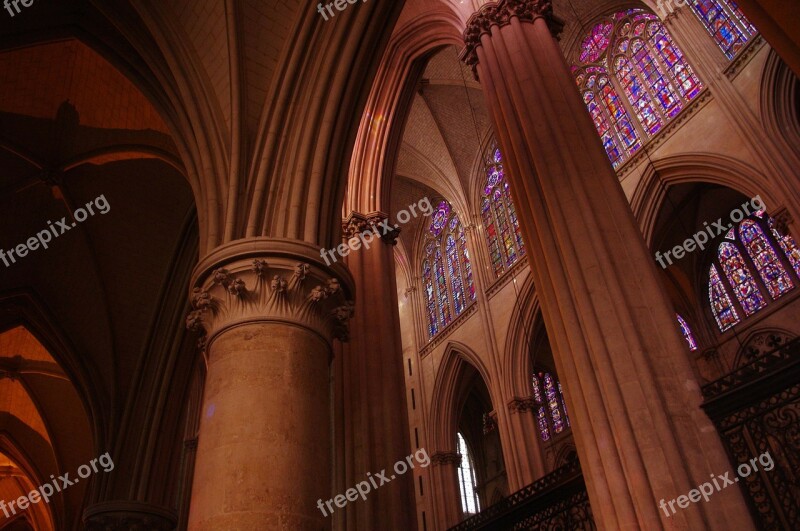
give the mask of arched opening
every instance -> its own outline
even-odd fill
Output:
[[[462,454],[458,472],[462,504],[462,513],[465,518],[490,505],[497,491],[507,493],[508,489],[504,458],[496,418],[496,414],[487,387],[477,370],[470,364],[464,362],[459,379],[457,399],[455,403],[457,413],[457,430],[454,435],[455,443],[459,450],[466,449],[466,455]]]
[[[0,456],[3,471],[0,477],[0,498],[8,502],[3,517],[14,521],[13,525],[21,526],[23,520],[36,531],[70,528],[78,523],[81,515],[78,509],[83,505],[90,482],[72,485],[62,491],[57,491],[52,487],[40,491],[45,497],[29,497],[29,493],[52,482],[50,475],[57,477],[66,473],[75,476],[78,467],[89,461],[95,452],[90,421],[78,392],[61,366],[40,342],[24,326],[16,326],[0,334]]]

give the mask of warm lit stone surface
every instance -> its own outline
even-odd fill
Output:
[[[209,346],[209,362],[193,491],[190,530],[276,529],[313,530],[325,529],[328,523],[316,506],[317,499],[328,499],[330,490],[329,383],[330,348],[321,337],[300,327],[279,323],[259,322],[228,329],[215,338]]]

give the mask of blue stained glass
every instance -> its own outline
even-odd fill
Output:
[[[595,62],[604,52],[608,46],[610,35],[613,29],[613,24],[609,22],[605,22],[595,26],[592,30],[590,35],[585,39],[582,45],[581,62]]]
[[[441,323],[442,327],[447,326],[452,320],[448,293],[447,280],[445,273],[441,250],[437,244],[434,254],[435,273],[437,290],[437,302],[442,316]]]
[[[490,202],[488,198],[483,198],[481,205],[481,214],[489,248],[490,257],[494,271],[495,276],[499,276],[504,269],[502,252],[501,252],[493,219]]]
[[[426,259],[423,263],[423,277],[425,289],[426,305],[428,324],[429,337],[431,338],[438,333],[438,323],[436,303],[432,278],[432,270],[430,260]]]
[[[754,220],[745,220],[740,225],[739,231],[741,240],[758,271],[772,298],[776,299],[794,288],[794,284],[780,261],[774,249],[765,236],[761,228]]]
[[[609,48],[613,53],[601,53],[591,66],[583,59],[571,68],[603,146],[614,168],[618,167],[642,146],[641,134],[649,138],[661,131],[666,123],[678,115],[703,88],[702,83],[685,59],[683,54],[657,17],[641,10],[628,10],[614,14],[611,18],[615,24]],[[618,84],[606,77],[610,70]],[[596,25],[590,35],[596,34],[599,29]]]
[[[457,230],[458,238],[462,260],[462,271],[464,275],[464,281],[466,285],[467,293],[470,300],[476,300],[476,295],[470,259],[466,243],[466,236],[462,225],[459,224]]]
[[[555,433],[559,433],[563,431],[565,427],[560,413],[558,397],[553,379],[549,373],[544,373],[544,384],[545,394],[550,412],[554,431]]]
[[[781,248],[798,276],[800,278],[800,251],[793,237],[790,234],[782,235],[778,232],[774,218],[769,218],[768,223],[773,236],[778,241]]]
[[[709,301],[711,309],[720,330],[722,332],[726,331],[739,322],[739,316],[717,271],[716,266],[712,265],[709,271]]]
[[[537,414],[537,422],[540,432],[540,436],[543,441],[546,441],[550,439],[550,434],[546,412],[545,407],[543,406],[538,409]]]
[[[688,3],[697,17],[703,24],[708,32],[714,39],[728,59],[732,59],[744,45],[756,32],[754,27],[744,16],[736,4],[729,0],[692,0]]]
[[[490,256],[495,275],[499,276],[507,267],[511,265],[524,253],[521,232],[514,208],[509,185],[504,175],[499,148],[494,150],[494,161],[487,169],[487,179],[484,185],[484,197],[481,203],[481,215],[486,233]]]
[[[560,381],[557,381],[557,385],[559,394],[561,399],[561,403],[564,411],[564,420],[567,427],[570,427],[570,423],[568,414],[567,407],[562,388]]]
[[[452,234],[448,234],[446,240],[445,248],[446,252],[448,271],[450,275],[452,289],[452,293],[456,316],[460,315],[466,305],[461,278],[460,263],[460,259],[455,240]]]
[[[685,320],[678,314],[676,314],[677,319],[682,333],[689,346],[690,351],[694,351],[697,350],[697,343],[695,339],[691,330]]]
[[[434,212],[431,223],[430,232],[435,236],[439,236],[444,228],[450,213],[451,207],[447,201],[441,201]]]
[[[718,256],[719,260],[725,274],[733,288],[734,294],[739,301],[747,316],[751,315],[766,306],[766,301],[765,301],[740,253],[733,243],[728,242],[724,242],[719,245]]]

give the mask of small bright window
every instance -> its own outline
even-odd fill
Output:
[[[467,515],[477,514],[480,510],[480,504],[476,489],[476,479],[473,462],[471,456],[468,451],[466,442],[461,433],[457,433],[457,451],[461,456],[461,461],[458,470],[459,489],[460,488],[463,512]]]

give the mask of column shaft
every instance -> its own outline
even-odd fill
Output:
[[[501,0],[473,16],[467,28],[465,60],[476,66],[504,156],[545,322],[573,421],[573,430],[597,525],[603,529],[656,529],[676,527],[721,529],[748,528],[749,517],[739,491],[721,491],[714,507],[694,505],[669,516],[659,509],[659,499],[677,497],[705,481],[711,473],[730,470],[724,451],[711,423],[699,408],[701,397],[666,296],[624,193],[608,160],[551,30],[557,27],[548,2],[537,0]]]
[[[375,237],[369,248],[362,247],[350,253],[346,260],[357,286],[354,317],[351,323],[351,340],[343,349],[343,372],[347,379],[342,390],[346,479],[346,488],[366,479],[367,474],[391,469],[394,464],[412,453],[409,436],[407,399],[405,389],[403,354],[401,342],[392,240],[383,241]],[[405,531],[416,529],[413,471],[409,471],[367,495],[367,499],[347,506],[347,530],[375,529]],[[345,223],[345,237],[352,237],[386,219],[386,214],[377,213],[369,216],[353,215]]]
[[[200,424],[188,529],[195,531],[237,529],[321,531],[331,528],[331,513],[342,509],[332,501],[332,443],[330,367],[333,337],[347,338],[346,322],[352,315],[352,303],[347,301],[353,281],[340,265],[329,268],[321,264],[319,250],[301,242],[262,238],[231,243],[218,249],[198,265],[193,283],[192,308],[186,325],[204,335],[207,374]]]
[[[318,530],[326,527],[327,520],[316,506],[317,499],[329,500],[331,476],[329,373],[330,346],[316,334],[300,327],[274,322],[255,322],[228,329],[215,338],[208,348],[209,362],[200,429],[190,520],[192,529],[209,531],[223,529],[277,529]]]

